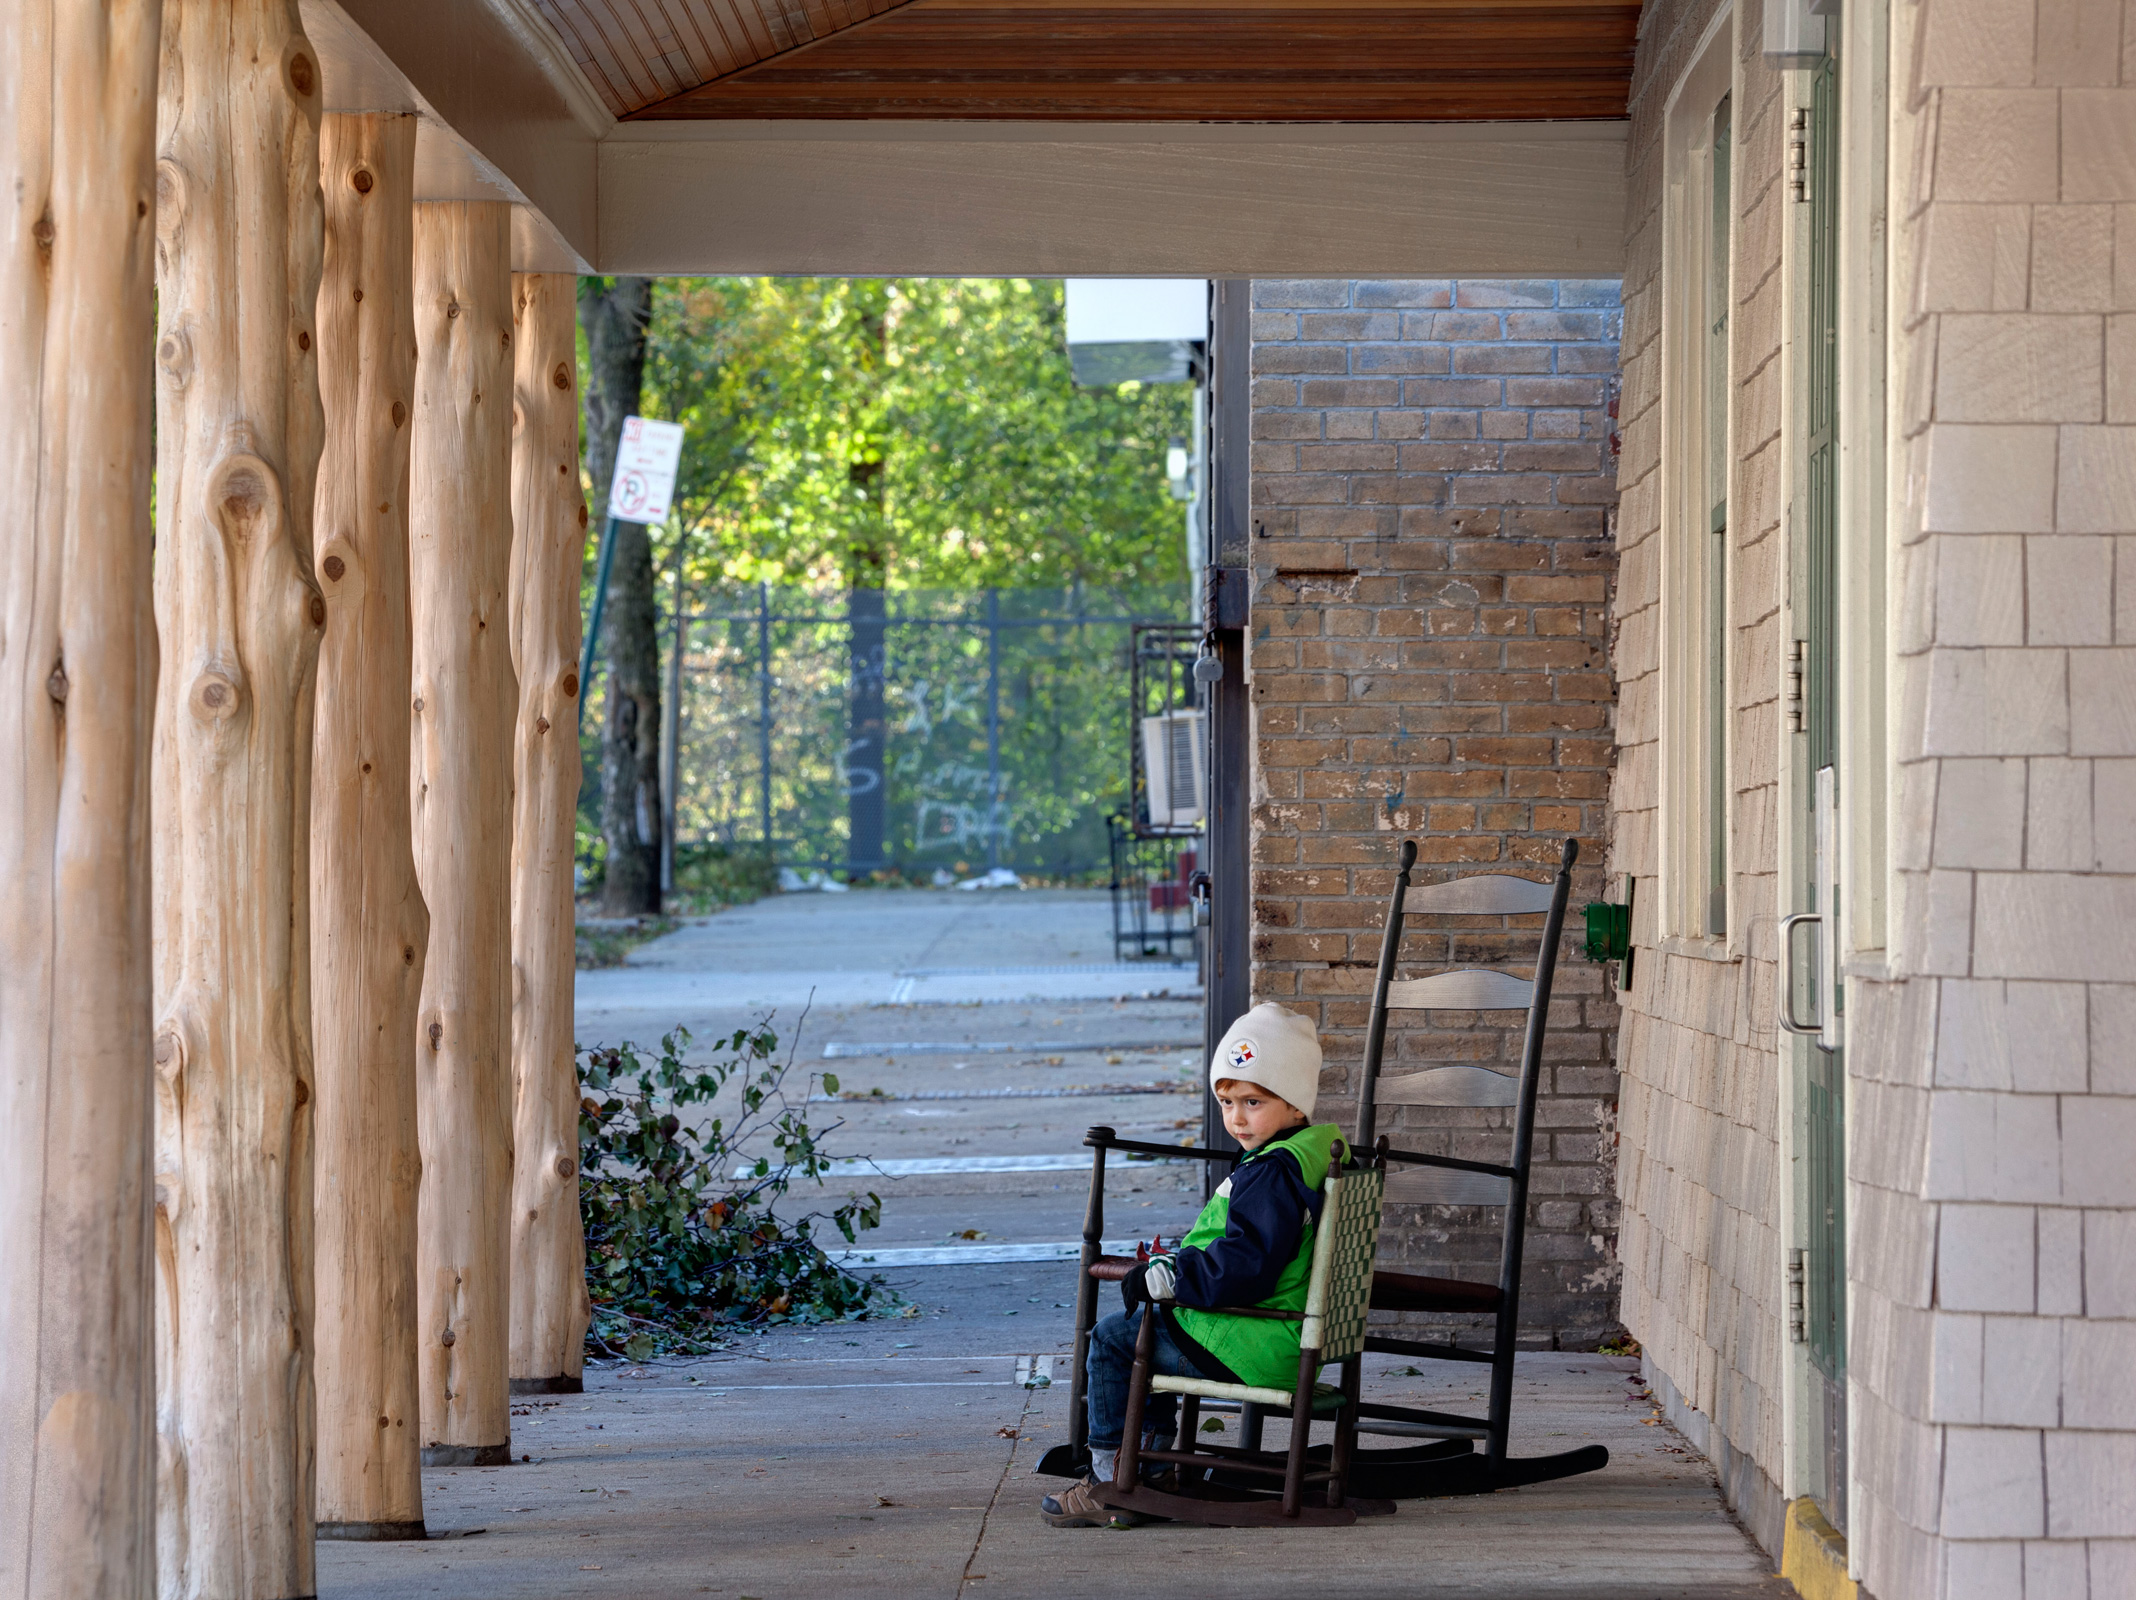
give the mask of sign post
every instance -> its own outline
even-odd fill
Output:
[[[685,431],[683,425],[632,416],[626,418],[618,443],[596,576],[596,585],[582,650],[579,703],[581,718],[590,683],[613,560],[617,528],[620,523],[652,524],[666,519],[670,509]]]

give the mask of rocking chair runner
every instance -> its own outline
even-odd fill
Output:
[[[1476,875],[1412,889],[1409,878],[1417,854],[1414,840],[1404,840],[1389,906],[1369,1019],[1359,1101],[1358,1143],[1373,1142],[1379,1105],[1512,1108],[1511,1160],[1503,1165],[1389,1148],[1386,1159],[1406,1169],[1389,1173],[1388,1200],[1504,1208],[1499,1278],[1496,1284],[1377,1272],[1372,1300],[1381,1309],[1494,1315],[1493,1338],[1487,1351],[1380,1335],[1365,1339],[1366,1351],[1491,1366],[1487,1416],[1479,1418],[1390,1405],[1363,1405],[1360,1432],[1425,1438],[1481,1440],[1485,1451],[1398,1468],[1406,1488],[1381,1492],[1432,1494],[1482,1492],[1574,1475],[1607,1465],[1607,1450],[1597,1445],[1537,1458],[1509,1458],[1508,1444],[1533,1129],[1550,997],[1577,844],[1567,839],[1555,879],[1547,883],[1506,875]],[[1390,1010],[1475,1010],[1518,1009],[1528,1014],[1518,1078],[1470,1064],[1445,1065],[1383,1078],[1382,1065]],[[1478,967],[1407,980],[1395,979],[1407,915],[1510,916],[1541,912],[1546,916],[1532,978]]]
[[[1360,1366],[1381,1213],[1384,1166],[1377,1158],[1336,1164],[1328,1171],[1303,1312],[1230,1307],[1210,1314],[1300,1321],[1299,1371],[1292,1391],[1199,1378],[1151,1375],[1156,1317],[1152,1309],[1142,1316],[1114,1480],[1098,1490],[1099,1499],[1117,1508],[1215,1526],[1294,1524],[1343,1525],[1355,1520],[1356,1509],[1344,1501],[1359,1415]],[[1292,1435],[1280,1466],[1267,1451],[1199,1444],[1199,1407],[1204,1398],[1288,1409]],[[1140,1449],[1144,1415],[1152,1391],[1181,1396],[1176,1450]],[[1207,1470],[1220,1465],[1226,1481],[1245,1476],[1281,1480],[1280,1503],[1255,1495],[1210,1493],[1201,1482]],[[1140,1465],[1151,1460],[1178,1466],[1183,1492],[1168,1492],[1139,1484]],[[1335,1432],[1327,1467],[1309,1468],[1309,1435],[1315,1419],[1332,1420]],[[1303,1498],[1307,1484],[1325,1485],[1325,1504],[1309,1508]],[[1316,1383],[1322,1365],[1341,1364],[1338,1385]]]

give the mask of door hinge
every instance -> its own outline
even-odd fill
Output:
[[[1798,106],[1791,112],[1787,148],[1787,166],[1791,196],[1797,203],[1810,200],[1809,150],[1811,111],[1808,106]]]
[[[1797,1247],[1788,1251],[1786,1273],[1787,1279],[1789,1341],[1800,1344],[1807,1341],[1806,1318],[1806,1284],[1805,1249]]]
[[[1787,731],[1794,733],[1804,732],[1805,726],[1805,703],[1806,641],[1798,639],[1789,642],[1785,712]]]

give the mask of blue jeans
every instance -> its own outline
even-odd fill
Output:
[[[1130,1380],[1142,1315],[1149,1309],[1145,1304],[1128,1313],[1100,1318],[1091,1331],[1087,1362],[1088,1444],[1095,1450],[1117,1450],[1122,1441]],[[1156,1322],[1151,1371],[1153,1375],[1195,1377],[1203,1375],[1173,1339],[1162,1317]],[[1144,1415],[1145,1433],[1167,1434],[1173,1431],[1175,1397],[1151,1393]]]

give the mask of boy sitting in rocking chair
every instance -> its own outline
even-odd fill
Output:
[[[1298,1378],[1299,1322],[1211,1315],[1214,1308],[1252,1306],[1303,1311],[1322,1186],[1340,1135],[1334,1124],[1310,1125],[1323,1059],[1311,1021],[1277,1004],[1263,1003],[1238,1020],[1219,1043],[1209,1070],[1226,1129],[1245,1151],[1239,1164],[1217,1190],[1178,1249],[1138,1265],[1121,1285],[1127,1311],[1098,1320],[1090,1335],[1086,1389],[1093,1477],[1041,1502],[1041,1517],[1055,1527],[1127,1526],[1140,1519],[1101,1503],[1093,1490],[1111,1479],[1122,1438],[1130,1374],[1142,1315],[1158,1316],[1152,1373],[1289,1389]],[[1170,1395],[1154,1395],[1149,1407],[1150,1429],[1161,1436],[1171,1433],[1175,1402]]]

